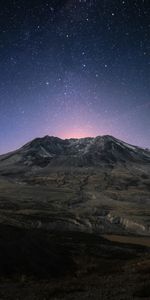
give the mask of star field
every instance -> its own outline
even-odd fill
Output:
[[[133,144],[145,147],[150,147],[150,61],[149,57],[150,43],[150,24],[149,19],[150,7],[149,0],[126,0],[122,1],[116,0],[87,0],[45,1],[1,0],[0,21],[0,153],[10,151],[38,136],[51,135],[58,136],[62,138],[92,136],[109,134]]]

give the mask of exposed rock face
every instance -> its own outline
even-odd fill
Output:
[[[149,234],[149,229],[146,225],[145,227],[144,225],[123,217],[112,215],[110,212],[107,216],[107,218],[112,224],[116,224],[120,225],[130,232],[136,233],[134,232],[141,233],[145,233]]]
[[[35,169],[35,168],[39,167],[43,168],[49,165],[53,167],[96,167],[107,166],[111,167],[117,164],[138,163],[150,164],[150,151],[142,149],[138,147],[130,145],[119,140],[111,136],[99,136],[95,138],[69,139],[63,140],[59,138],[46,136],[43,138],[38,138],[28,143],[18,150],[4,155],[0,156],[0,172],[4,170],[4,172],[8,171],[13,172],[13,167],[17,172],[31,170],[31,167]]]

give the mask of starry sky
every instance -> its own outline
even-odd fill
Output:
[[[150,10],[150,0],[65,0],[61,1],[19,0],[0,0],[0,11],[0,153],[4,153],[19,147],[33,138],[46,135],[51,135],[63,138],[93,136],[109,134],[130,143],[145,147],[150,147],[150,62],[149,58],[150,42],[150,24],[149,20]]]

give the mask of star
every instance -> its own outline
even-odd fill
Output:
[[[0,84],[0,152],[12,150],[17,146],[37,136],[42,136],[46,133],[63,137],[68,128],[72,129],[76,121],[76,129],[85,128],[86,133],[94,135],[111,134],[123,140],[129,141],[141,146],[150,146],[149,138],[150,134],[150,107],[146,104],[149,97],[149,58],[148,54],[149,42],[149,36],[148,1],[141,0],[128,1],[124,0],[118,1],[95,0],[63,1],[24,1],[13,1],[13,5],[9,5],[9,1],[5,1],[5,7],[1,11],[1,32],[0,49],[1,53]],[[23,135],[16,137],[18,124],[22,124]],[[135,113],[131,112],[135,107],[140,107]],[[88,131],[89,126],[93,131]],[[49,132],[45,131],[49,127]]]

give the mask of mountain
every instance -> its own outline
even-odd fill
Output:
[[[93,138],[89,137],[80,139],[67,139],[63,140],[59,138],[46,136],[42,138],[36,138],[19,149],[15,151],[0,156],[0,223],[13,224],[16,226],[26,228],[43,228],[53,230],[65,230],[105,233],[126,234],[130,233],[146,235],[150,235],[150,151],[126,143],[111,136],[106,135]]]
[[[55,137],[46,136],[42,138],[37,138],[23,146],[23,147],[17,150],[7,154],[0,156],[0,173],[3,174],[7,173],[24,172],[28,171],[33,169],[34,170],[38,168],[44,168],[48,166],[54,168],[59,167],[57,168],[72,167],[80,168],[89,167],[102,167],[104,166],[113,167],[117,165],[142,164],[150,164],[150,151],[126,143],[111,136],[105,135],[107,136],[98,136],[94,138],[69,139],[65,139],[65,140]]]

